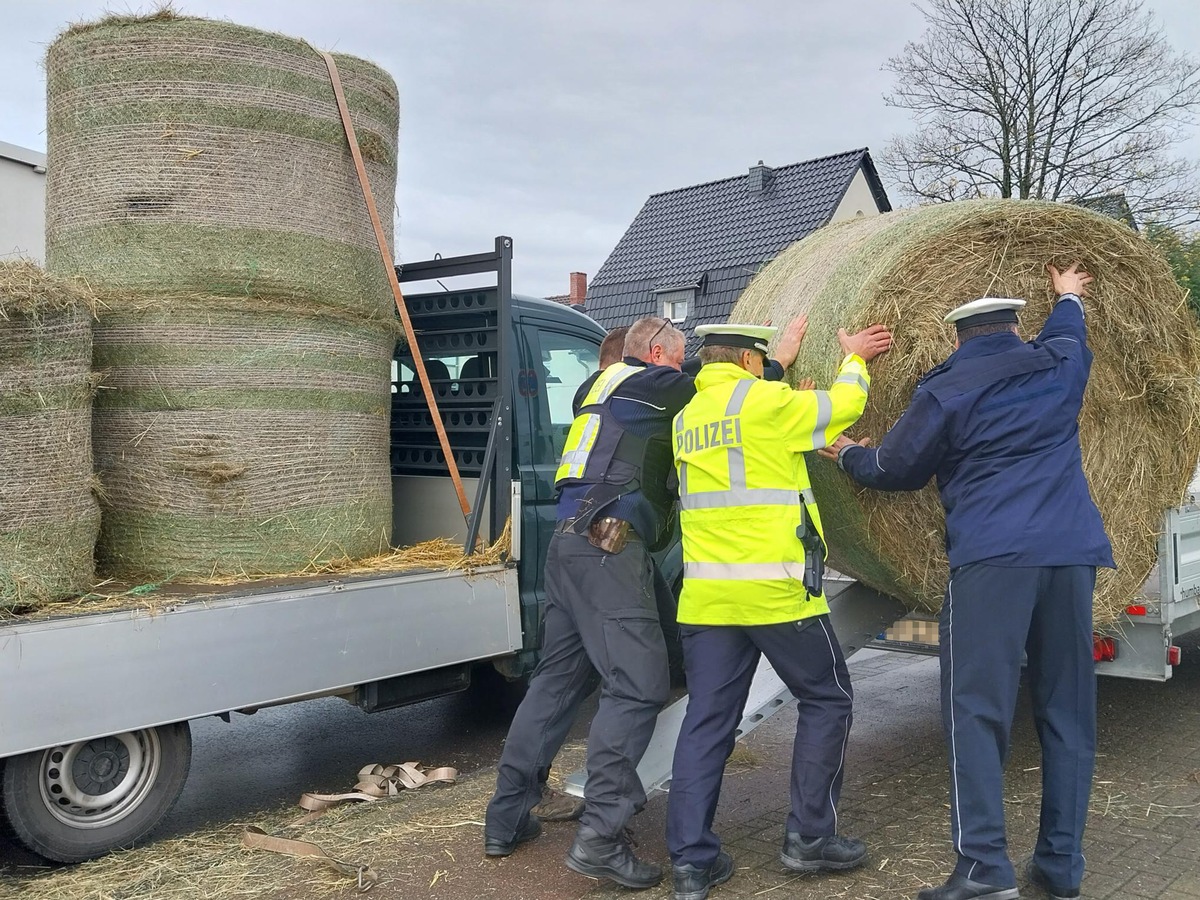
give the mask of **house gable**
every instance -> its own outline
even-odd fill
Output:
[[[758,164],[745,175],[657,194],[648,199],[589,286],[587,304],[590,315],[607,328],[628,323],[646,315],[663,315],[662,290],[694,288],[686,319],[680,325],[689,336],[698,324],[726,321],[737,297],[761,267],[792,243],[831,221],[890,210],[890,205],[866,148],[774,169]],[[696,342],[689,339],[689,351]]]

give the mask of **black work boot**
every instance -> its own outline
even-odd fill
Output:
[[[623,834],[616,837],[604,837],[589,826],[580,826],[573,844],[566,857],[566,865],[574,871],[585,876],[599,879],[606,878],[626,887],[640,889],[652,887],[661,881],[663,874],[660,866],[640,860],[634,855],[627,839]]]
[[[1025,874],[1029,882],[1034,886],[1047,893],[1051,900],[1077,900],[1080,896],[1079,888],[1070,889],[1053,885],[1044,872],[1031,857],[1027,862],[1025,868]]]
[[[862,841],[837,835],[816,838],[805,840],[799,833],[787,832],[780,858],[784,866],[794,871],[801,872],[834,871],[855,868],[865,861],[867,854],[866,848]]]
[[[674,900],[706,900],[710,888],[728,881],[734,871],[733,857],[724,851],[720,851],[716,860],[708,868],[702,868],[688,864],[673,867],[674,887]]]
[[[539,818],[533,815],[529,815],[525,824],[511,840],[505,840],[488,835],[485,830],[484,839],[484,854],[491,857],[506,857],[513,853],[518,845],[535,839],[541,833],[541,824]]]
[[[920,890],[916,900],[1018,900],[1020,891],[1015,887],[1005,888],[973,881],[958,873],[953,873],[942,886]]]

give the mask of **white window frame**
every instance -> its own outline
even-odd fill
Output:
[[[690,312],[696,292],[695,287],[684,287],[682,288],[669,288],[656,291],[656,298],[661,302],[662,316],[677,324],[685,322]],[[678,306],[682,306],[682,315],[679,315]]]

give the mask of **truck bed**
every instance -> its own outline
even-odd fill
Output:
[[[497,566],[473,570],[289,579],[230,586],[167,585],[150,599],[131,596],[123,608],[77,614],[0,621],[0,684],[9,687],[0,691],[0,757],[135,729],[350,690],[360,684],[448,665],[502,656],[520,648],[522,642],[516,569]]]

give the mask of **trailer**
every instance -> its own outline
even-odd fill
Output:
[[[1195,502],[1200,490],[1199,474],[1190,487],[1188,501],[1183,506],[1165,511],[1158,541],[1158,561],[1140,592],[1130,598],[1117,622],[1095,632],[1093,642],[1097,675],[1165,682],[1172,677],[1174,667],[1181,663],[1182,651],[1175,639],[1200,629],[1200,506]],[[938,654],[938,630],[936,617],[910,612],[879,633],[869,646],[893,651],[933,655]]]

